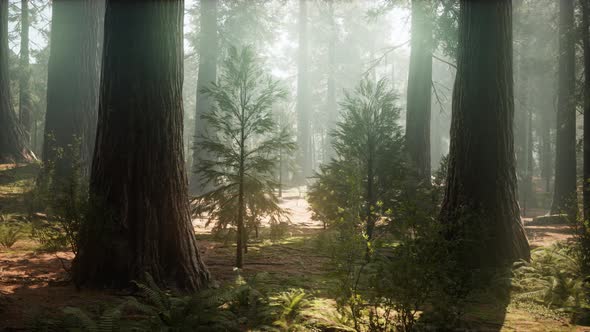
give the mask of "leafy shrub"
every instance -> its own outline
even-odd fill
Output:
[[[227,303],[229,310],[239,317],[241,317],[243,321],[251,323],[259,321],[268,321],[270,314],[268,311],[268,297],[261,289],[260,285],[266,280],[267,274],[256,274],[248,278],[242,277],[239,269],[236,269],[237,275],[235,282],[229,289],[228,291],[230,295]]]
[[[41,250],[50,252],[54,252],[68,249],[68,240],[65,233],[62,229],[61,225],[41,220],[33,220],[31,224],[31,237],[41,244]]]
[[[270,223],[270,231],[269,235],[271,240],[273,241],[277,241],[287,236],[287,235],[289,231],[289,224],[286,222],[274,222]]]
[[[30,192],[26,198],[30,218],[33,222],[33,230],[31,235],[42,244],[42,249],[49,251],[70,250],[75,254],[78,250],[79,232],[89,213],[89,200],[87,186],[88,182],[82,171],[82,161],[80,155],[80,142],[77,138],[74,144],[64,149],[60,148],[56,155],[56,160],[43,165],[39,176],[36,181],[34,189]],[[71,163],[70,173],[66,176],[56,174],[55,163]],[[35,216],[40,212],[46,216],[46,220],[40,220]]]

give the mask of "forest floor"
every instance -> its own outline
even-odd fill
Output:
[[[29,237],[25,236],[9,249],[0,247],[0,331],[27,331],[27,325],[35,316],[58,311],[67,306],[88,306],[113,301],[125,295],[109,291],[77,290],[72,284],[67,282],[67,271],[74,254],[66,252],[45,253],[38,250],[39,244]],[[329,255],[317,250],[323,231],[321,223],[311,220],[304,192],[294,188],[285,192],[281,205],[291,210],[292,223],[281,240],[271,241],[263,236],[261,240],[252,239],[248,253],[245,257],[245,268],[240,272],[245,278],[265,273],[265,287],[277,289],[302,288],[314,293],[318,297],[326,296],[331,283],[328,274]],[[536,309],[524,308],[511,304],[506,308],[497,308],[494,304],[473,303],[467,317],[478,330],[501,331],[590,331],[590,328],[570,325],[566,319]],[[32,187],[37,168],[31,165],[0,165],[0,212],[16,220],[25,216],[27,210],[24,194]],[[237,277],[234,268],[235,246],[211,235],[210,228],[204,226],[204,221],[197,218],[194,222],[201,252],[214,278],[221,284],[232,282]],[[568,238],[571,233],[567,225],[527,225],[533,219],[525,217],[525,227],[532,247],[545,246]]]

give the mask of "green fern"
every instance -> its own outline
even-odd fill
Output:
[[[161,290],[150,275],[146,273],[145,283],[135,282],[136,286],[144,293],[143,302],[135,298],[131,298],[126,304],[147,316],[143,323],[144,328],[149,330],[196,331],[200,330],[215,331],[237,331],[239,327],[236,318],[231,311],[222,308],[230,299],[229,295],[219,290],[204,290],[197,294],[189,296],[177,296]]]
[[[549,307],[563,309],[567,311],[574,311],[581,306],[588,293],[586,282],[587,277],[583,275],[581,266],[574,255],[574,248],[564,244],[558,243],[548,247],[538,248],[532,251],[530,262],[520,262],[518,267],[514,271],[512,282],[513,287],[517,292],[514,297],[518,301],[526,301],[539,303]]]
[[[278,319],[273,322],[273,326],[277,326],[283,331],[303,331],[307,330],[304,324],[303,313],[304,309],[309,308],[308,294],[302,289],[289,290],[291,291],[282,292],[270,298],[273,306],[278,308]]]
[[[64,325],[70,330],[76,330],[92,332],[102,332],[127,331],[135,327],[136,327],[135,322],[128,321],[124,322],[121,319],[123,312],[127,306],[126,301],[114,307],[104,310],[97,318],[93,318],[90,313],[78,307],[67,307],[63,309],[65,315],[64,320]]]
[[[10,224],[0,224],[0,245],[8,249],[10,248],[20,239],[22,231],[22,227]]]

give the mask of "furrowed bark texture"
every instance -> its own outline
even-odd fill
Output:
[[[77,285],[128,287],[131,280],[141,280],[147,272],[159,283],[187,290],[196,290],[207,286],[209,274],[199,254],[189,213],[187,179],[184,167],[182,134],[183,120],[182,86],[183,80],[183,1],[125,1],[108,0],[106,9],[103,66],[96,146],[91,173],[90,190],[96,209],[81,237],[80,253],[74,263],[73,272]]]
[[[201,0],[201,17],[200,22],[201,26],[199,50],[200,53],[197,86],[197,95],[195,125],[195,132],[193,148],[193,159],[192,170],[190,178],[190,193],[196,195],[203,194],[212,189],[210,185],[203,184],[203,180],[199,174],[195,172],[200,165],[201,160],[208,159],[206,151],[198,148],[198,145],[201,141],[201,136],[206,134],[207,126],[206,120],[202,119],[202,115],[207,113],[211,107],[211,101],[208,95],[200,91],[212,82],[216,81],[216,72],[218,52],[217,19],[217,0]]]
[[[575,42],[574,19],[574,0],[560,0],[559,27],[559,77],[556,140],[555,163],[555,177],[553,203],[551,209],[551,213],[566,213],[574,218],[577,213],[576,172],[576,128],[575,93]]]
[[[430,139],[431,107],[432,63],[432,23],[428,12],[429,6],[425,0],[413,0],[411,16],[411,50],[407,97],[406,130],[406,145],[412,165],[416,172],[417,180],[429,184],[431,180]]]
[[[33,118],[32,114],[33,110],[31,95],[30,70],[29,57],[29,15],[28,0],[21,0],[21,31],[20,54],[20,59],[19,64],[20,68],[19,87],[19,120],[24,132],[26,143],[30,147],[31,134],[32,128]]]
[[[100,63],[99,48],[103,28],[100,23],[104,14],[104,0],[53,0],[52,12],[51,43],[48,68],[47,106],[43,152],[43,162],[54,163],[55,172],[58,177],[70,176],[73,162],[70,154],[60,155],[59,151],[74,146],[79,149],[84,174],[88,172],[95,142],[100,76]]]
[[[517,198],[513,135],[514,102],[512,68],[512,14],[511,1],[504,0],[484,1],[465,1],[460,2],[459,47],[457,75],[454,88],[449,161],[448,183],[440,216],[447,229],[447,235],[468,241],[478,239],[477,245],[479,254],[473,253],[471,258],[477,265],[496,265],[530,257],[529,245],[520,219]]]
[[[20,125],[15,112],[12,103],[10,92],[9,63],[8,30],[8,1],[0,1],[0,163],[13,162],[25,162],[34,160],[35,156],[26,145],[25,133]]]

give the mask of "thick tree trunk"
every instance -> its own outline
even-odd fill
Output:
[[[299,168],[296,181],[299,185],[305,183],[305,178],[312,175],[311,140],[311,130],[309,101],[310,93],[309,89],[308,60],[308,51],[309,47],[308,43],[307,4],[307,0],[299,0],[299,17],[298,21],[299,37],[298,62],[297,89],[296,109],[297,117],[297,143],[298,147],[297,156],[297,164]]]
[[[582,24],[583,30],[582,37],[583,41],[584,63],[584,72],[585,76],[584,87],[584,133],[583,140],[584,144],[583,149],[583,157],[584,161],[583,172],[583,198],[584,220],[590,220],[590,30],[590,3],[586,0],[581,0],[583,17]]]
[[[553,203],[551,213],[567,213],[573,219],[577,213],[576,176],[576,129],[575,96],[575,42],[574,19],[574,0],[560,0],[559,28],[559,76],[556,145],[555,177]]]
[[[19,120],[23,129],[26,143],[30,148],[31,135],[33,118],[32,114],[33,110],[31,95],[30,70],[29,57],[29,15],[28,0],[21,0],[21,31],[20,54],[20,67],[19,90]]]
[[[411,50],[407,97],[406,130],[406,145],[413,168],[416,172],[417,179],[425,184],[429,184],[431,180],[430,141],[431,101],[432,69],[432,25],[429,13],[429,6],[425,0],[412,0],[411,43]]]
[[[95,140],[98,105],[98,95],[100,79],[100,63],[99,48],[103,27],[99,24],[104,13],[104,0],[54,0],[52,10],[51,43],[48,67],[47,108],[45,126],[45,137],[43,149],[43,162],[54,163],[55,172],[58,177],[67,177],[71,175],[73,159],[70,154],[60,155],[59,151],[72,146],[79,148],[82,170],[85,174],[89,169]]]
[[[465,253],[472,264],[483,266],[492,266],[530,257],[530,250],[519,214],[517,198],[513,137],[514,104],[512,66],[512,4],[508,0],[474,1],[462,0],[460,12],[458,66],[454,89],[449,160],[448,183],[440,216],[450,238],[464,241],[456,242],[466,246]]]
[[[0,163],[9,162],[20,162],[31,161],[35,159],[34,155],[29,149],[26,144],[26,136],[20,125],[15,112],[12,103],[10,92],[9,63],[8,32],[8,1],[0,1]]]
[[[206,121],[202,119],[202,115],[208,112],[212,106],[209,96],[200,91],[205,87],[212,82],[216,81],[216,72],[218,52],[217,19],[217,0],[201,0],[200,15],[201,15],[200,22],[201,28],[199,46],[199,66],[197,84],[197,94],[195,124],[195,133],[193,145],[193,151],[192,170],[190,178],[190,193],[196,195],[200,195],[212,189],[209,185],[204,184],[202,178],[196,171],[200,164],[201,160],[207,159],[206,151],[197,148],[200,143],[202,135],[205,135],[208,127]]]
[[[207,285],[210,276],[200,257],[189,214],[187,178],[184,167],[182,134],[183,124],[182,86],[183,80],[183,1],[131,1],[107,0],[102,77],[96,146],[91,172],[90,193],[95,208],[82,233],[79,254],[74,261],[73,270],[74,280],[80,285],[119,287],[128,287],[131,280],[142,279],[148,272],[157,282],[188,290],[197,290]]]

